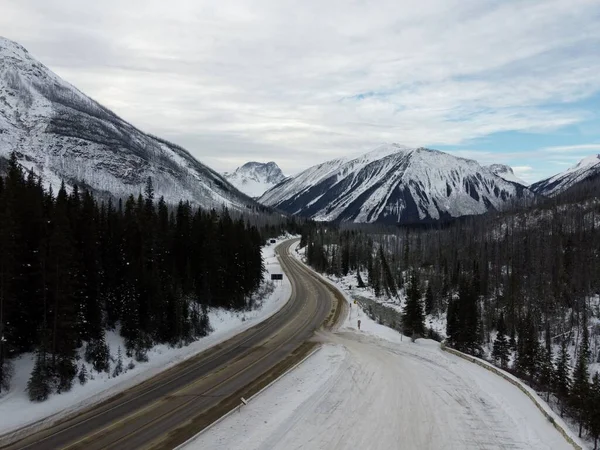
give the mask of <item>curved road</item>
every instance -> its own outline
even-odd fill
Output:
[[[248,389],[252,384],[255,391],[282,370],[309,349],[306,343],[324,323],[330,325],[337,319],[335,294],[308,269],[289,255],[290,246],[296,241],[285,241],[277,249],[282,266],[292,284],[292,295],[287,304],[271,318],[223,343],[208,350],[137,386],[55,425],[2,448],[40,450],[59,449],[99,449],[172,448],[198,432],[216,418],[239,404],[239,396],[251,393]]]

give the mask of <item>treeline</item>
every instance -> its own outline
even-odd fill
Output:
[[[534,208],[461,220],[451,225],[411,228],[385,228],[306,224],[302,235],[308,262],[319,271],[340,276],[355,274],[357,286],[366,285],[377,295],[397,299],[401,291],[408,302],[415,297],[424,313],[447,318],[447,345],[477,356],[486,356],[496,339],[496,349],[492,356],[496,363],[520,377],[577,420],[595,439],[600,431],[600,387],[597,380],[590,381],[589,364],[598,358],[597,337],[599,328],[591,318],[598,315],[600,283],[600,205],[593,197],[574,203],[572,194]],[[413,334],[414,325],[403,324],[406,334]],[[576,362],[574,369],[567,358],[573,358]]]
[[[5,177],[0,177],[0,337],[0,380],[5,389],[9,385],[12,359],[26,352],[36,352],[36,362],[28,387],[30,399],[42,401],[51,393],[69,390],[79,369],[76,357],[79,347],[85,346],[85,358],[97,371],[110,370],[110,354],[105,338],[105,329],[119,328],[125,344],[124,353],[140,361],[146,359],[146,350],[156,343],[186,344],[210,332],[207,307],[252,308],[252,295],[262,282],[264,269],[260,248],[264,238],[256,227],[239,218],[234,219],[225,211],[203,211],[183,202],[171,208],[161,199],[155,200],[151,179],[147,183],[143,195],[116,202],[97,202],[89,192],[79,192],[76,186],[69,194],[63,185],[56,194],[45,190],[40,179],[32,172],[24,173],[12,154]],[[269,225],[266,234],[279,232],[277,225]]]

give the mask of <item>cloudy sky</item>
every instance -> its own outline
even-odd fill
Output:
[[[288,175],[333,157],[358,155],[386,142],[435,148],[488,163],[510,163],[521,177],[531,182],[565,169],[587,155],[600,153],[600,4],[599,0],[392,0],[372,1],[252,0],[243,1],[153,0],[105,0],[98,2],[75,0],[1,0],[0,34],[21,44],[55,72],[138,127],[178,143],[217,170],[230,170],[249,160],[276,161]]]

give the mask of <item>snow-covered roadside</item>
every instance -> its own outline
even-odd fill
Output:
[[[291,285],[288,279],[284,277],[284,281],[276,284],[273,292],[263,300],[262,306],[256,310],[241,312],[234,312],[221,309],[213,309],[209,311],[210,323],[214,331],[206,337],[180,348],[173,348],[166,345],[157,345],[147,352],[149,361],[144,363],[132,362],[136,366],[115,378],[104,372],[100,373],[93,372],[91,366],[86,368],[93,379],[89,379],[85,385],[81,385],[76,377],[71,391],[58,395],[52,395],[47,401],[40,403],[33,403],[29,401],[26,390],[27,385],[34,362],[34,355],[24,355],[15,362],[15,370],[11,390],[0,398],[0,435],[40,421],[40,425],[57,419],[74,411],[107,398],[141,382],[169,368],[254,326],[270,317],[283,307],[291,295]],[[265,279],[270,280],[270,273],[281,273],[281,267],[275,253],[275,247],[290,237],[288,236],[277,240],[275,244],[270,244],[261,249],[267,273]],[[125,358],[123,340],[116,332],[108,332],[106,336],[112,357],[116,360],[119,346],[123,354],[126,369],[131,358]],[[82,358],[78,363],[80,368],[84,362]]]
[[[227,450],[278,449],[436,449],[505,449],[566,450],[572,448],[523,392],[509,382],[479,366],[442,351],[436,341],[420,339],[413,343],[392,329],[379,325],[353,304],[342,328],[336,333],[322,333],[323,348],[240,410],[198,436],[186,446],[186,450],[206,448]],[[361,330],[357,331],[357,322],[360,318]]]
[[[406,299],[404,289],[400,289],[398,293],[398,298],[393,299],[375,296],[372,288],[366,287],[358,287],[357,276],[355,272],[347,275],[339,277],[320,273],[321,277],[335,286],[345,295],[347,300],[358,298],[360,303],[374,302],[386,308],[402,314]],[[425,323],[426,327],[432,330],[442,338],[446,338],[446,312],[438,314],[430,314],[425,317]],[[299,260],[305,263],[306,261],[305,253],[306,247],[293,252],[293,255]],[[361,276],[364,283],[368,278],[368,272],[362,271]]]

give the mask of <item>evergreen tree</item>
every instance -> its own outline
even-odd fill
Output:
[[[116,377],[123,373],[124,369],[121,348],[119,345],[117,355],[117,359],[113,372],[112,377]]]
[[[28,394],[30,401],[41,402],[47,399],[51,392],[50,380],[48,375],[46,362],[42,355],[38,352],[34,367],[27,385]]]
[[[597,450],[598,446],[598,439],[600,435],[600,375],[596,372],[593,377],[590,389],[590,395],[587,401],[587,409],[586,413],[587,419],[587,426],[591,436],[594,440],[594,450]]]
[[[515,368],[519,374],[527,379],[532,383],[537,374],[539,355],[539,343],[537,337],[537,333],[531,315],[528,313],[519,325],[519,330]]]
[[[341,273],[343,276],[347,276],[350,270],[350,248],[348,242],[346,241],[342,247],[341,250]]]
[[[509,344],[506,335],[506,327],[504,319],[504,315],[502,312],[497,324],[497,334],[493,346],[492,356],[495,361],[500,364],[501,368],[506,368],[508,361],[510,352],[509,348]]]
[[[91,340],[86,347],[85,358],[86,362],[91,363],[95,371],[99,373],[107,371],[110,363],[110,351],[103,334],[102,334],[101,338]]]
[[[381,262],[379,258],[374,258],[371,266],[371,270],[369,273],[369,283],[373,289],[374,293],[376,297],[380,297],[382,293],[382,285],[381,266]]]
[[[88,379],[88,375],[87,370],[85,364],[82,364],[78,374],[78,379],[81,385],[84,385],[87,381]]]
[[[538,368],[539,377],[538,382],[541,388],[546,391],[546,401],[549,402],[550,398],[550,394],[554,382],[555,370],[554,368],[549,323],[546,327],[545,338],[546,344],[544,349],[540,350],[539,369]]]
[[[447,324],[448,343],[458,350],[478,356],[482,353],[479,345],[478,328],[479,330],[477,300],[466,277],[460,280],[458,298],[454,299],[449,302]]]
[[[379,258],[381,263],[381,267],[385,289],[389,297],[397,297],[397,291],[395,281],[388,263],[383,250],[383,247],[380,247],[379,252]]]
[[[360,274],[360,269],[357,269],[357,277],[356,275],[357,281],[357,287],[360,288],[364,288],[366,287],[363,280]]]
[[[461,348],[467,353],[477,356],[481,356],[481,351],[479,339],[479,318],[477,290],[472,282],[471,284],[465,279],[463,282],[463,288],[459,290],[459,299],[461,303],[460,312],[461,332]]]
[[[585,422],[585,417],[587,402],[590,390],[589,381],[588,361],[589,349],[589,339],[587,325],[587,321],[584,319],[582,338],[576,363],[573,374],[573,381],[572,388],[570,392],[570,402],[579,423],[579,438],[582,434],[582,429]]]
[[[418,337],[424,336],[425,332],[425,328],[423,311],[423,307],[421,299],[421,293],[419,289],[419,281],[417,272],[413,271],[411,275],[410,282],[406,298],[406,302],[402,318],[403,322],[403,330],[406,335],[412,336],[413,341]]]
[[[564,407],[569,397],[571,385],[570,370],[570,356],[568,352],[566,340],[562,340],[561,349],[556,366],[556,370],[554,382],[555,384],[554,390],[561,404],[560,415],[563,416],[564,412]]]
[[[511,350],[516,352],[517,350],[516,331],[516,329],[514,325],[510,328],[509,346]]]
[[[77,315],[74,300],[73,284],[74,274],[72,236],[68,218],[68,202],[64,182],[57,196],[56,202],[53,229],[50,239],[50,265],[51,287],[50,314],[52,318],[51,345],[52,358],[51,365],[51,371],[56,379],[57,393],[70,390],[73,379],[77,372],[74,360],[75,354],[79,339],[76,331],[77,327]]]
[[[434,297],[432,288],[430,282],[427,287],[427,288],[425,296],[425,314],[430,316],[433,312],[434,308]]]
[[[446,330],[447,340],[448,345],[452,347],[456,347],[456,345],[459,340],[460,325],[459,320],[459,313],[458,309],[459,305],[458,301],[450,294],[448,299],[447,318]]]

